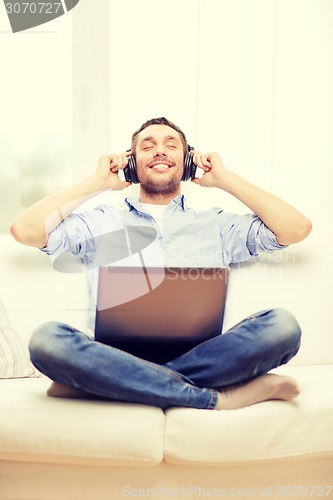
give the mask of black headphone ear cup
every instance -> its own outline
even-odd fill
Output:
[[[131,155],[128,158],[128,162],[127,166],[123,169],[125,180],[128,182],[134,183],[139,183],[139,180],[137,175],[136,164],[135,156]]]
[[[185,154],[184,161],[184,168],[183,175],[181,181],[186,181],[195,178],[196,170],[197,166],[194,164],[193,159],[193,155],[188,152]]]

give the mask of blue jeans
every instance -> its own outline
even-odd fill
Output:
[[[296,319],[285,309],[273,309],[260,312],[247,318],[226,332],[202,343],[184,354],[163,365],[147,361],[117,349],[98,342],[70,326],[56,322],[49,322],[41,326],[34,332],[29,345],[32,361],[37,368],[51,379],[67,386],[92,395],[108,399],[156,406],[164,409],[175,406],[208,409],[214,409],[217,401],[217,389],[246,382],[280,365],[287,363],[299,350],[301,331]]]

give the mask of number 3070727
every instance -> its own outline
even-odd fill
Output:
[[[8,14],[57,14],[59,10],[62,6],[61,2],[53,2],[55,3],[47,2],[24,2],[20,3],[16,2],[7,2],[5,5]]]

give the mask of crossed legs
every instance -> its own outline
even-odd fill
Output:
[[[211,409],[225,409],[238,408],[269,399],[291,399],[298,394],[297,383],[290,378],[266,373],[270,370],[289,361],[298,351],[300,343],[300,328],[294,317],[288,312],[282,309],[275,309],[260,312],[246,319],[225,333],[203,343],[181,356],[164,365],[160,365],[146,361],[114,348],[98,343],[71,327],[55,322],[47,323],[36,330],[30,342],[30,349],[32,361],[40,371],[62,386],[66,387],[70,395],[82,393],[108,399],[154,405],[165,409],[172,406],[176,406]],[[49,395],[57,395],[57,385],[49,390]]]

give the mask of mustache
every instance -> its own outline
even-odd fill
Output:
[[[166,164],[170,167],[173,167],[175,164],[176,163],[170,160],[166,157],[162,157],[164,158],[156,158],[147,163],[147,166],[150,167],[160,163]]]

